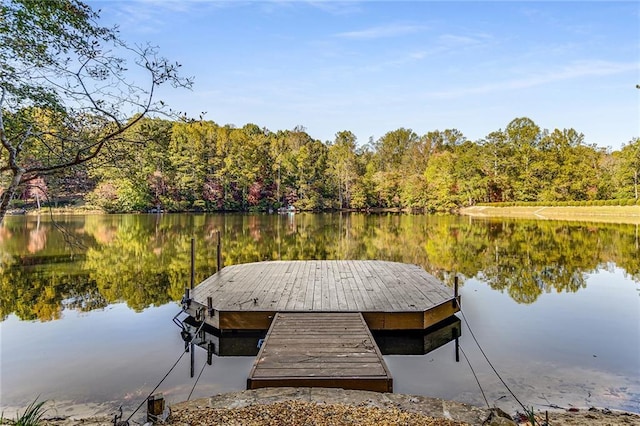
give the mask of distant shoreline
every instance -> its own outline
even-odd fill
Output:
[[[636,224],[640,224],[640,205],[634,206],[565,206],[557,207],[547,206],[512,206],[506,207],[484,206],[474,206],[460,209],[459,214],[474,217],[499,218],[519,218],[524,219],[547,220],[584,221],[613,223]]]
[[[555,220],[634,224],[640,224],[640,204],[631,206],[510,206],[506,207],[490,206],[474,206],[461,208],[455,214],[480,218],[511,218],[541,220]],[[39,214],[46,215],[107,215],[111,214],[95,208],[89,208],[84,207],[65,207],[53,208],[45,207],[40,210],[30,209],[14,209],[9,211],[7,216],[35,216]],[[429,214],[418,210],[395,208],[375,208],[368,210],[345,209],[339,210],[330,210],[334,212],[370,213],[376,214],[383,213],[409,213],[427,215]],[[199,212],[184,212],[172,212],[172,213],[199,214],[226,213],[252,213],[239,211]],[[120,213],[123,214],[150,214],[139,212],[135,213]],[[305,211],[300,211],[296,213],[305,213]]]

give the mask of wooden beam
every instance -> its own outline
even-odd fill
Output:
[[[428,328],[453,315],[460,310],[459,309],[458,305],[451,302],[455,299],[451,299],[451,301],[444,302],[437,306],[431,309],[424,312],[424,321],[423,328]],[[460,296],[458,296],[458,304],[460,301]]]
[[[425,328],[424,325],[424,313],[420,312],[363,312],[362,314],[367,324],[371,330],[417,330]]]
[[[228,312],[219,312],[219,329],[223,331],[230,330],[268,330],[276,313],[272,311],[267,312],[257,311],[232,311]]]

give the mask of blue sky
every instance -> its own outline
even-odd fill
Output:
[[[458,2],[304,1],[218,2],[210,1],[126,0],[118,1],[88,1],[94,9],[101,9],[102,24],[118,24],[123,38],[129,42],[158,44],[163,55],[182,64],[184,74],[195,78],[193,91],[162,90],[161,97],[173,107],[194,116],[206,111],[205,119],[240,127],[249,122],[274,131],[304,126],[313,138],[332,141],[338,131],[351,130],[362,145],[400,127],[411,128],[420,136],[432,130],[458,129],[470,140],[479,140],[495,130],[504,129],[513,118],[527,116],[544,129],[573,128],[585,134],[585,142],[616,149],[640,134],[640,91],[634,87],[640,82],[640,2]]]

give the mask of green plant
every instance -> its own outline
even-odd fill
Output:
[[[19,199],[15,199],[11,201],[11,207],[17,209],[22,208],[24,207],[26,203],[24,200]]]
[[[16,419],[14,423],[15,426],[36,426],[40,425],[42,417],[43,417],[47,410],[43,407],[47,400],[38,402],[38,397],[34,401],[27,406],[23,414],[18,413]]]
[[[528,420],[532,426],[536,426],[537,422],[536,423],[534,408],[532,407],[529,409],[525,407],[523,407]]]

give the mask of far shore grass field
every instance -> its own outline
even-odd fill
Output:
[[[512,206],[506,207],[484,206],[474,206],[461,209],[459,213],[463,215],[478,217],[501,217],[520,218],[544,220],[559,220],[600,222],[634,224],[640,224],[640,205],[633,206],[557,206],[553,207],[537,206]]]

